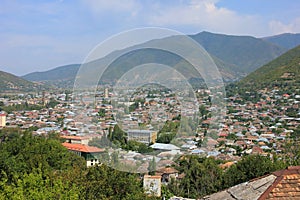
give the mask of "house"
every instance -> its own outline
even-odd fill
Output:
[[[6,114],[4,113],[0,113],[0,127],[5,127],[6,125]]]
[[[104,149],[99,149],[101,148],[86,145],[82,144],[66,143],[67,142],[61,144],[68,149],[70,151],[78,155],[83,157],[86,161],[87,167],[100,164],[100,159],[99,161],[100,156],[104,151]]]
[[[158,176],[144,175],[143,182],[143,186],[146,193],[147,194],[150,196],[155,196],[160,197],[161,195],[161,176]]]
[[[62,135],[61,137],[63,140],[64,138],[67,143],[80,144],[88,145],[88,143],[91,139],[90,137],[86,136],[77,136],[69,135],[71,136],[67,135]]]
[[[157,132],[148,130],[141,130],[136,129],[132,130],[128,130],[127,133],[128,140],[132,140],[136,141],[146,144],[156,143],[155,142],[157,138]]]
[[[162,181],[163,183],[167,183],[171,181],[172,178],[175,179],[178,177],[178,170],[174,169],[176,168],[170,167],[165,167],[161,168],[157,170],[156,169],[156,174],[160,174],[161,176]]]

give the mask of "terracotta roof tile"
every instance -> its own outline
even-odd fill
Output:
[[[81,152],[91,153],[104,152],[104,149],[99,149],[101,148],[85,145],[79,144],[67,143],[63,143],[61,144],[69,150]]]
[[[292,167],[289,167],[283,170],[277,171],[269,175],[254,179],[248,182],[237,185],[220,192],[211,195],[203,198],[204,199],[214,200],[223,199],[232,200],[241,199],[245,199],[274,200],[300,200],[300,166],[296,166]]]
[[[264,192],[259,199],[275,200],[276,199],[300,199],[300,166],[293,166],[295,167],[290,167],[287,169],[278,171],[273,173],[273,174],[277,176],[277,177],[273,184]]]
[[[175,169],[171,167],[167,167],[159,169],[156,171],[164,174],[169,174],[178,173],[178,170]]]

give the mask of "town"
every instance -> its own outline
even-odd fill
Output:
[[[126,100],[115,97],[111,88],[106,87],[99,90],[92,102],[88,104],[76,99],[71,91],[53,92],[44,91],[36,94],[29,94],[7,95],[0,98],[1,109],[0,120],[1,129],[32,130],[34,135],[46,135],[54,132],[59,134],[63,141],[62,145],[69,150],[83,157],[86,161],[87,167],[105,163],[119,170],[135,172],[146,174],[144,180],[144,186],[150,181],[156,180],[158,185],[168,183],[172,177],[180,180],[184,174],[180,174],[174,167],[175,161],[182,155],[197,155],[203,157],[212,157],[225,161],[219,165],[223,168],[227,168],[241,159],[243,155],[256,154],[271,157],[276,154],[279,158],[284,150],[286,141],[293,137],[300,124],[300,114],[299,109],[300,95],[293,93],[285,93],[275,88],[271,89],[267,88],[257,91],[256,98],[251,98],[251,94],[247,93],[250,98],[245,99],[240,95],[229,96],[225,97],[227,112],[222,122],[218,127],[211,127],[212,131],[208,132],[211,116],[211,100],[213,96],[208,89],[197,89],[195,92],[199,106],[198,114],[199,122],[193,130],[190,126],[186,134],[182,134],[180,127],[189,120],[182,120],[181,113],[191,113],[191,110],[181,111],[180,103],[173,91],[160,87],[156,88],[148,87],[136,91],[133,96],[128,96]],[[157,188],[154,193],[158,196],[162,194]],[[78,107],[84,107],[85,114]],[[122,133],[119,138],[113,136]],[[149,177],[146,172],[151,172]],[[82,113],[76,114],[78,110]]]

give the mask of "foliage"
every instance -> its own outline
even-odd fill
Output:
[[[54,170],[64,170],[71,169],[75,165],[84,166],[84,162],[82,158],[78,157],[71,153],[65,148],[61,144],[59,140],[55,138],[47,138],[43,136],[34,136],[30,133],[26,132],[21,135],[14,135],[14,137],[0,145],[0,169],[5,173],[9,180],[14,180],[14,173],[17,171],[20,177],[24,174],[33,172],[34,169],[39,168],[43,173],[47,174]]]
[[[156,167],[156,162],[154,156],[149,164],[148,170],[150,175],[155,175]]]
[[[148,153],[153,151],[153,149],[145,144],[140,142],[134,141],[128,141],[127,138],[127,133],[122,130],[118,125],[115,125],[115,126],[112,132],[110,131],[107,138],[115,145],[116,145],[126,150],[131,150],[136,151],[140,153]],[[102,142],[108,142],[104,140],[106,139],[102,139]],[[105,143],[107,147],[107,145],[109,143]]]
[[[133,104],[129,106],[129,112],[133,112],[134,111],[138,108],[139,108],[139,105],[143,105],[145,103],[145,99],[136,99]]]
[[[125,199],[129,200],[134,199],[138,200],[143,199],[148,200],[157,199],[154,197],[149,197],[145,195],[138,175],[118,171],[103,165],[86,169],[84,159],[70,152],[62,146],[57,135],[51,134],[48,136],[34,136],[30,133],[26,132],[9,136],[13,132],[11,129],[9,133],[3,131],[1,134],[7,138],[0,143],[0,169],[1,173],[0,180],[0,200],[9,199],[89,199]]]
[[[291,133],[290,137],[286,141],[284,145],[284,161],[290,165],[300,165],[300,142],[299,144],[300,136],[300,128],[296,129],[295,129],[293,133]]]
[[[176,133],[172,132],[170,133],[160,133],[158,137],[156,142],[160,143],[164,143],[167,144],[171,142],[176,136]]]
[[[164,190],[165,194],[171,193],[177,196],[182,196],[190,198],[200,198],[204,196],[233,186],[240,183],[245,182],[272,172],[277,170],[286,168],[287,164],[275,156],[271,159],[268,157],[257,155],[244,156],[240,161],[225,170],[221,169],[219,165],[222,161],[211,158],[213,157],[205,158],[193,155],[191,156],[185,156],[179,159],[177,169],[186,176],[180,181],[172,180]]]
[[[80,199],[104,199],[125,200],[156,199],[154,198],[147,197],[144,193],[137,175],[118,171],[110,168],[104,165],[94,167],[87,169],[87,173],[83,180],[78,183],[83,189],[80,195]]]
[[[105,117],[105,113],[106,113],[105,109],[100,109],[98,113],[99,117],[102,117],[100,118]]]
[[[109,130],[108,138],[110,141],[116,144],[121,145],[125,145],[127,140],[126,137],[126,132],[125,132],[117,125],[115,125],[112,132],[110,131]]]
[[[14,111],[18,111],[31,110],[40,110],[45,107],[44,106],[36,104],[32,104],[25,103],[21,104],[18,104],[7,106],[0,107],[0,110],[2,110],[8,113],[10,113]]]
[[[182,196],[190,198],[198,198],[220,190],[222,187],[222,173],[223,173],[221,169],[218,165],[218,161],[212,158],[201,158],[197,156],[186,156],[180,160],[178,168],[180,172],[185,174],[185,175],[182,181],[178,183],[174,182],[170,184],[169,188],[172,193]]]
[[[163,127],[159,132],[159,133],[174,132],[176,133],[177,132],[180,125],[180,122],[174,121],[166,121],[166,122]]]
[[[124,145],[123,146],[124,149],[129,150],[136,151],[140,153],[148,153],[153,151],[153,149],[145,144],[143,143],[132,140],[129,141]]]
[[[94,138],[90,141],[89,141],[88,145],[89,143],[89,146],[93,146],[101,148],[109,147],[111,143],[111,141],[106,137],[104,136],[100,138]]]
[[[14,184],[10,184],[7,178],[2,178],[0,185],[1,190],[0,197],[1,200],[8,199],[67,199],[71,200],[75,199],[79,199],[80,188],[73,184],[65,180],[61,179],[53,179],[49,176],[44,177],[46,175],[38,168],[32,172],[28,174],[24,174],[22,178],[20,176]],[[19,174],[14,174],[17,176]]]
[[[282,161],[278,160],[272,160],[268,157],[263,156],[259,155],[249,155],[251,156],[246,156],[242,158],[242,160],[237,163],[238,164],[233,165],[225,172],[224,177],[224,184],[226,187],[230,187],[237,184],[259,177],[285,167],[285,165]]]
[[[55,99],[51,98],[49,102],[46,104],[46,108],[53,108],[61,102],[56,101]]]

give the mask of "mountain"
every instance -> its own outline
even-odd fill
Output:
[[[14,91],[15,92],[32,91],[38,89],[42,87],[42,85],[25,80],[12,74],[6,72],[0,71],[0,91],[3,92],[10,92]]]
[[[257,88],[257,89],[265,87],[284,86],[294,87],[299,87],[300,79],[300,45],[285,53],[279,57],[258,69],[250,74],[239,82],[239,85],[246,87],[250,87],[249,86]]]
[[[229,63],[236,67],[230,70],[241,72],[248,73],[253,71],[259,67],[263,65],[277,57],[286,51],[284,48],[283,48],[261,39],[249,36],[237,36],[229,35],[217,34],[206,32],[202,32],[195,35],[190,36],[204,47],[206,51],[226,63]]]
[[[52,85],[59,87],[63,87],[67,85],[72,86],[74,82],[75,77],[80,66],[80,64],[69,64],[71,65],[66,65],[58,67],[55,68],[47,71],[41,72],[35,72],[22,76],[22,78],[31,81],[40,82]]]
[[[295,34],[291,33],[286,33],[278,35],[262,38],[264,40],[272,43],[287,49],[291,49],[299,45],[300,45],[300,33]]]
[[[241,78],[277,57],[286,51],[286,49],[278,46],[262,39],[246,36],[237,36],[217,34],[206,32],[202,32],[195,35],[191,35],[189,36],[202,45],[211,56],[222,74],[224,81],[233,81]],[[115,81],[123,74],[134,66],[148,62],[165,64],[179,69],[183,66],[187,66],[187,63],[177,58],[170,54],[164,52],[149,50],[145,51],[136,51],[126,55],[128,57],[119,59],[112,65],[108,69],[105,75],[106,82]],[[44,72],[36,72],[28,74],[21,78],[32,81],[37,81],[46,83],[61,87],[72,87],[74,82],[75,77],[80,65],[78,64],[71,65],[63,66]],[[188,78],[193,78],[194,72],[191,67],[186,67],[188,68],[182,69]],[[171,41],[175,43],[180,43],[179,36],[173,36],[173,37],[169,44],[172,45]],[[96,65],[101,65],[102,61],[100,60],[93,64]],[[148,44],[157,42],[157,40],[147,42]],[[141,47],[147,43],[138,45]],[[178,37],[178,40],[174,39],[174,37]],[[110,57],[114,52],[107,56]],[[97,73],[95,70],[91,73]],[[168,41],[168,37],[164,40]]]

